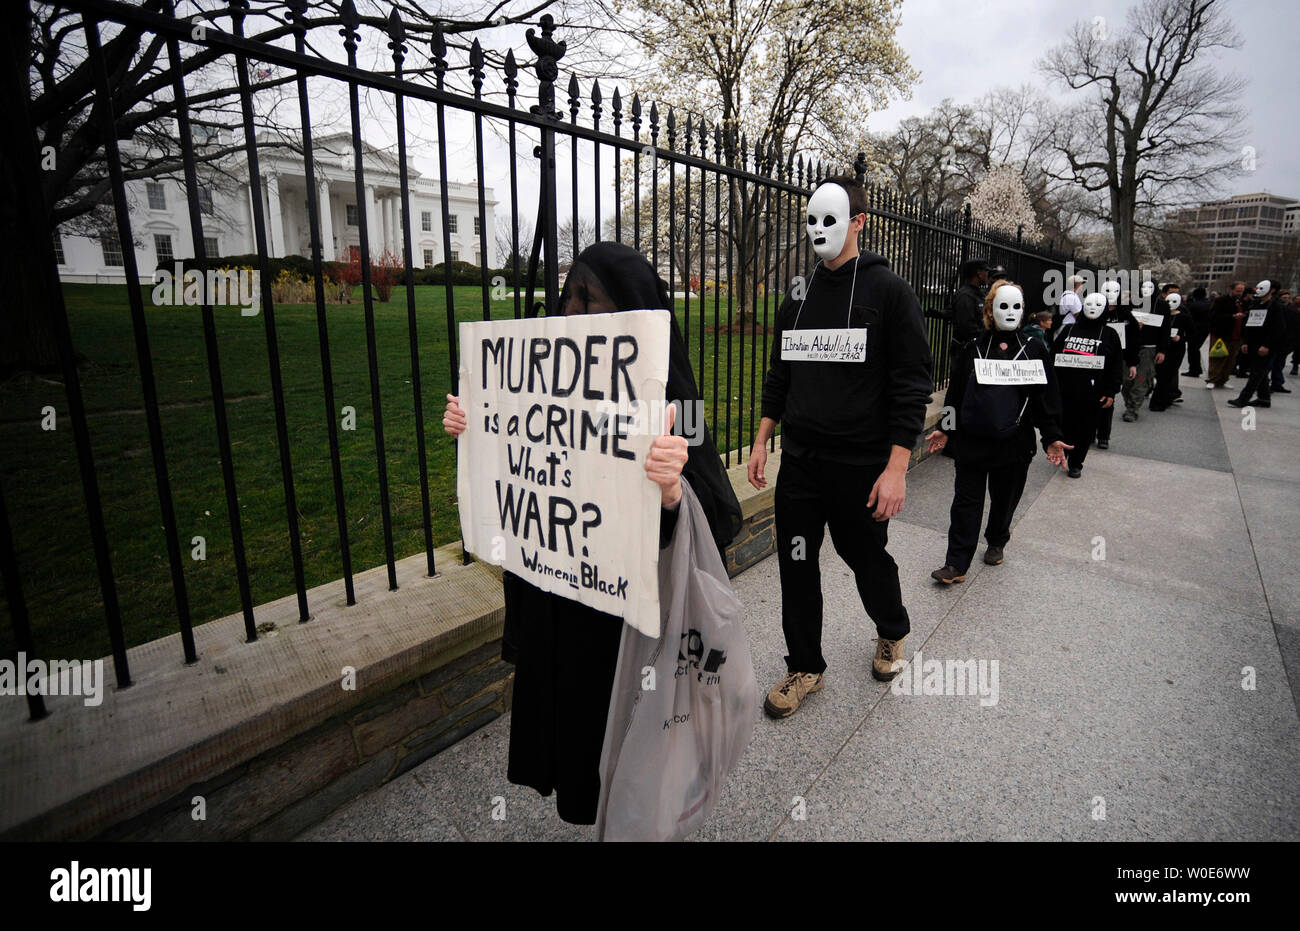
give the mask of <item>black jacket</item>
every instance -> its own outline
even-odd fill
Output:
[[[1059,390],[1050,352],[1038,341],[1014,332],[986,330],[983,335],[964,346],[954,363],[944,405],[955,421],[953,430],[942,430],[949,438],[943,454],[968,464],[989,468],[1029,461],[1035,454],[1035,426],[1040,432],[1044,451],[1055,441],[1063,439]],[[1023,359],[1040,359],[1043,363],[1047,378],[1047,385],[1022,386],[1018,389],[1023,411],[1016,434],[1010,441],[963,433],[961,411],[968,385],[974,374],[974,361],[978,356],[983,358],[1012,359],[1018,355]]]
[[[762,398],[762,415],[782,422],[783,449],[797,451],[808,450],[861,463],[883,463],[889,459],[892,445],[912,449],[923,427],[925,412],[933,391],[931,354],[919,302],[908,283],[891,271],[882,256],[866,253],[833,271],[818,263],[802,302],[787,296],[777,311],[775,333]],[[868,330],[864,362],[785,361],[782,357],[782,334],[789,329],[844,328],[846,324]],[[850,295],[856,265],[856,282]]]
[[[1091,321],[1081,317],[1075,324],[1064,325],[1056,335],[1053,348],[1053,365],[1061,394],[1072,398],[1083,397],[1099,400],[1104,397],[1116,397],[1122,384],[1124,361],[1118,333],[1101,318]],[[1055,365],[1055,356],[1065,354],[1101,355],[1104,359],[1104,369],[1082,369]]]
[[[959,343],[965,343],[984,332],[983,312],[985,293],[979,286],[966,283],[957,290],[952,302],[953,340]]]
[[[1282,351],[1286,345],[1286,325],[1280,300],[1275,297],[1265,305],[1253,307],[1246,310],[1246,320],[1243,325],[1241,341],[1244,346],[1248,347],[1247,354],[1256,355],[1260,346],[1268,347],[1270,354]],[[1262,323],[1253,326],[1249,323],[1252,311],[1265,310]]]
[[[1235,314],[1238,310],[1246,311],[1250,303],[1244,295],[1239,299],[1225,293],[1215,300],[1211,308],[1209,328],[1212,340],[1223,339],[1226,343],[1232,340],[1236,331],[1236,321]]]

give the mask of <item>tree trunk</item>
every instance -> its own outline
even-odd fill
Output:
[[[11,131],[0,135],[0,240],[7,244],[0,252],[0,279],[11,292],[0,306],[0,379],[21,372],[47,373],[59,370],[58,341],[49,308],[58,295],[50,292],[58,287],[58,278],[48,267],[53,258],[49,211],[42,192],[34,137],[27,117],[30,91],[26,70],[28,62],[29,11],[27,3],[7,4],[0,27],[5,36],[0,45],[6,61],[3,70],[3,98],[11,101]]]

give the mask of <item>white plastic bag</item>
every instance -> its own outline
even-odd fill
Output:
[[[657,641],[624,624],[600,767],[602,785],[595,828],[597,840],[661,841],[681,839],[699,827],[710,814],[726,778],[747,749],[757,717],[758,691],[748,642],[741,620],[741,606],[732,590],[701,507],[685,479],[673,543],[659,555],[661,634]]]

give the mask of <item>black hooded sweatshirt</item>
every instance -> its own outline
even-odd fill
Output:
[[[1243,345],[1247,346],[1249,355],[1257,355],[1260,346],[1267,347],[1271,353],[1277,353],[1287,345],[1286,332],[1286,324],[1280,299],[1276,295],[1266,303],[1259,302],[1245,309],[1246,316],[1243,322],[1241,341]],[[1251,325],[1251,318],[1255,311],[1264,311],[1261,322]]]
[[[1115,397],[1121,386],[1123,374],[1123,354],[1118,335],[1102,318],[1090,321],[1080,313],[1076,323],[1063,325],[1056,335],[1053,348],[1053,364],[1057,355],[1077,354],[1104,357],[1103,369],[1090,369],[1053,365],[1062,397],[1094,399],[1099,400],[1104,397]]]
[[[931,354],[919,302],[908,283],[890,270],[885,258],[866,252],[833,271],[818,262],[801,302],[787,295],[778,310],[769,368],[762,395],[762,416],[781,422],[783,450],[797,454],[808,453],[855,464],[880,464],[888,461],[893,445],[912,449],[924,425],[925,412],[933,391]],[[786,361],[782,357],[782,333],[794,329],[843,328],[847,327],[867,329],[865,361],[859,362]]]

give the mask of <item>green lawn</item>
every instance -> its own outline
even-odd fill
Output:
[[[64,389],[61,382],[25,380],[0,386],[0,464],[37,650],[44,657],[93,657],[110,651]],[[68,285],[64,288],[75,345],[87,358],[81,376],[127,642],[141,643],[178,630],[125,286]],[[151,307],[146,292],[146,311],[166,448],[193,622],[199,623],[240,610],[199,309]],[[254,605],[294,591],[263,320],[222,307],[215,313],[242,524]],[[308,304],[275,308],[307,586],[341,577],[315,308]],[[356,303],[327,306],[336,405],[356,407],[357,429],[339,433],[353,571],[383,564],[384,551],[362,306]],[[390,302],[375,305],[377,347],[396,557],[422,552],[423,538],[405,294],[396,288]],[[441,413],[450,381],[443,287],[416,287],[434,545],[457,539],[454,446],[441,430]],[[746,330],[743,365],[744,405],[739,402],[742,374],[739,334],[732,334],[730,441],[717,440],[719,450],[748,442],[750,417],[753,345]],[[483,319],[479,288],[455,288],[458,320]],[[707,332],[700,390],[713,399],[713,333]],[[0,656],[14,651],[6,600],[0,620]],[[691,358],[699,370],[698,302],[692,301]],[[726,336],[721,335],[718,385],[726,402]],[[58,411],[57,430],[41,430],[41,409],[50,404]],[[726,425],[728,404],[719,407],[716,425],[711,401],[705,415],[719,435]],[[205,536],[207,560],[190,559],[190,539]],[[493,318],[513,316],[513,300],[491,303]]]

